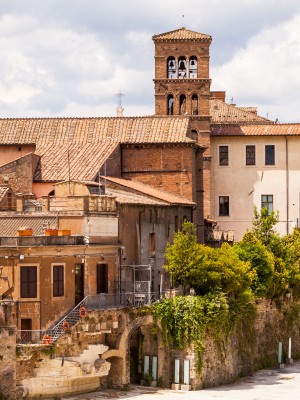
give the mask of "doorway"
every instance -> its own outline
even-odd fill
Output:
[[[84,298],[84,264],[75,264],[75,305],[79,304]]]
[[[21,343],[30,343],[32,340],[32,319],[21,319]]]

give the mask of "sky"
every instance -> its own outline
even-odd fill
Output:
[[[210,74],[212,81],[211,89],[226,91],[226,102],[244,106],[257,106],[259,115],[284,123],[300,121],[300,1],[296,0],[141,0],[0,0],[0,118],[27,117],[74,117],[115,116],[118,99],[116,95],[120,90],[123,94],[122,101],[125,116],[154,115],[154,52],[153,35],[184,27],[199,32],[211,35],[213,39],[210,50]]]

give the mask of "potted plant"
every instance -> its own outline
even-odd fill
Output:
[[[32,228],[30,227],[29,227],[23,226],[25,227],[20,227],[17,231],[17,235],[20,236],[32,236],[33,232]]]

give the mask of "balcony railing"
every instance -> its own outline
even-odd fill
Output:
[[[73,309],[53,327],[46,330],[17,330],[17,344],[50,344],[56,341],[66,331],[65,326],[69,329],[79,321],[80,321],[83,316],[80,312],[83,308],[88,311],[101,310],[126,307],[138,307],[148,305],[160,298],[156,292],[149,293],[125,292],[124,293],[91,295],[87,296]]]

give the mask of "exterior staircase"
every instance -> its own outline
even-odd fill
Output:
[[[40,343],[43,344],[49,344],[54,342],[61,336],[69,329],[77,323],[82,317],[80,314],[80,309],[83,307],[88,296],[87,296],[75,307],[53,327],[46,330],[42,331]],[[66,322],[67,324],[67,329],[66,326]]]

